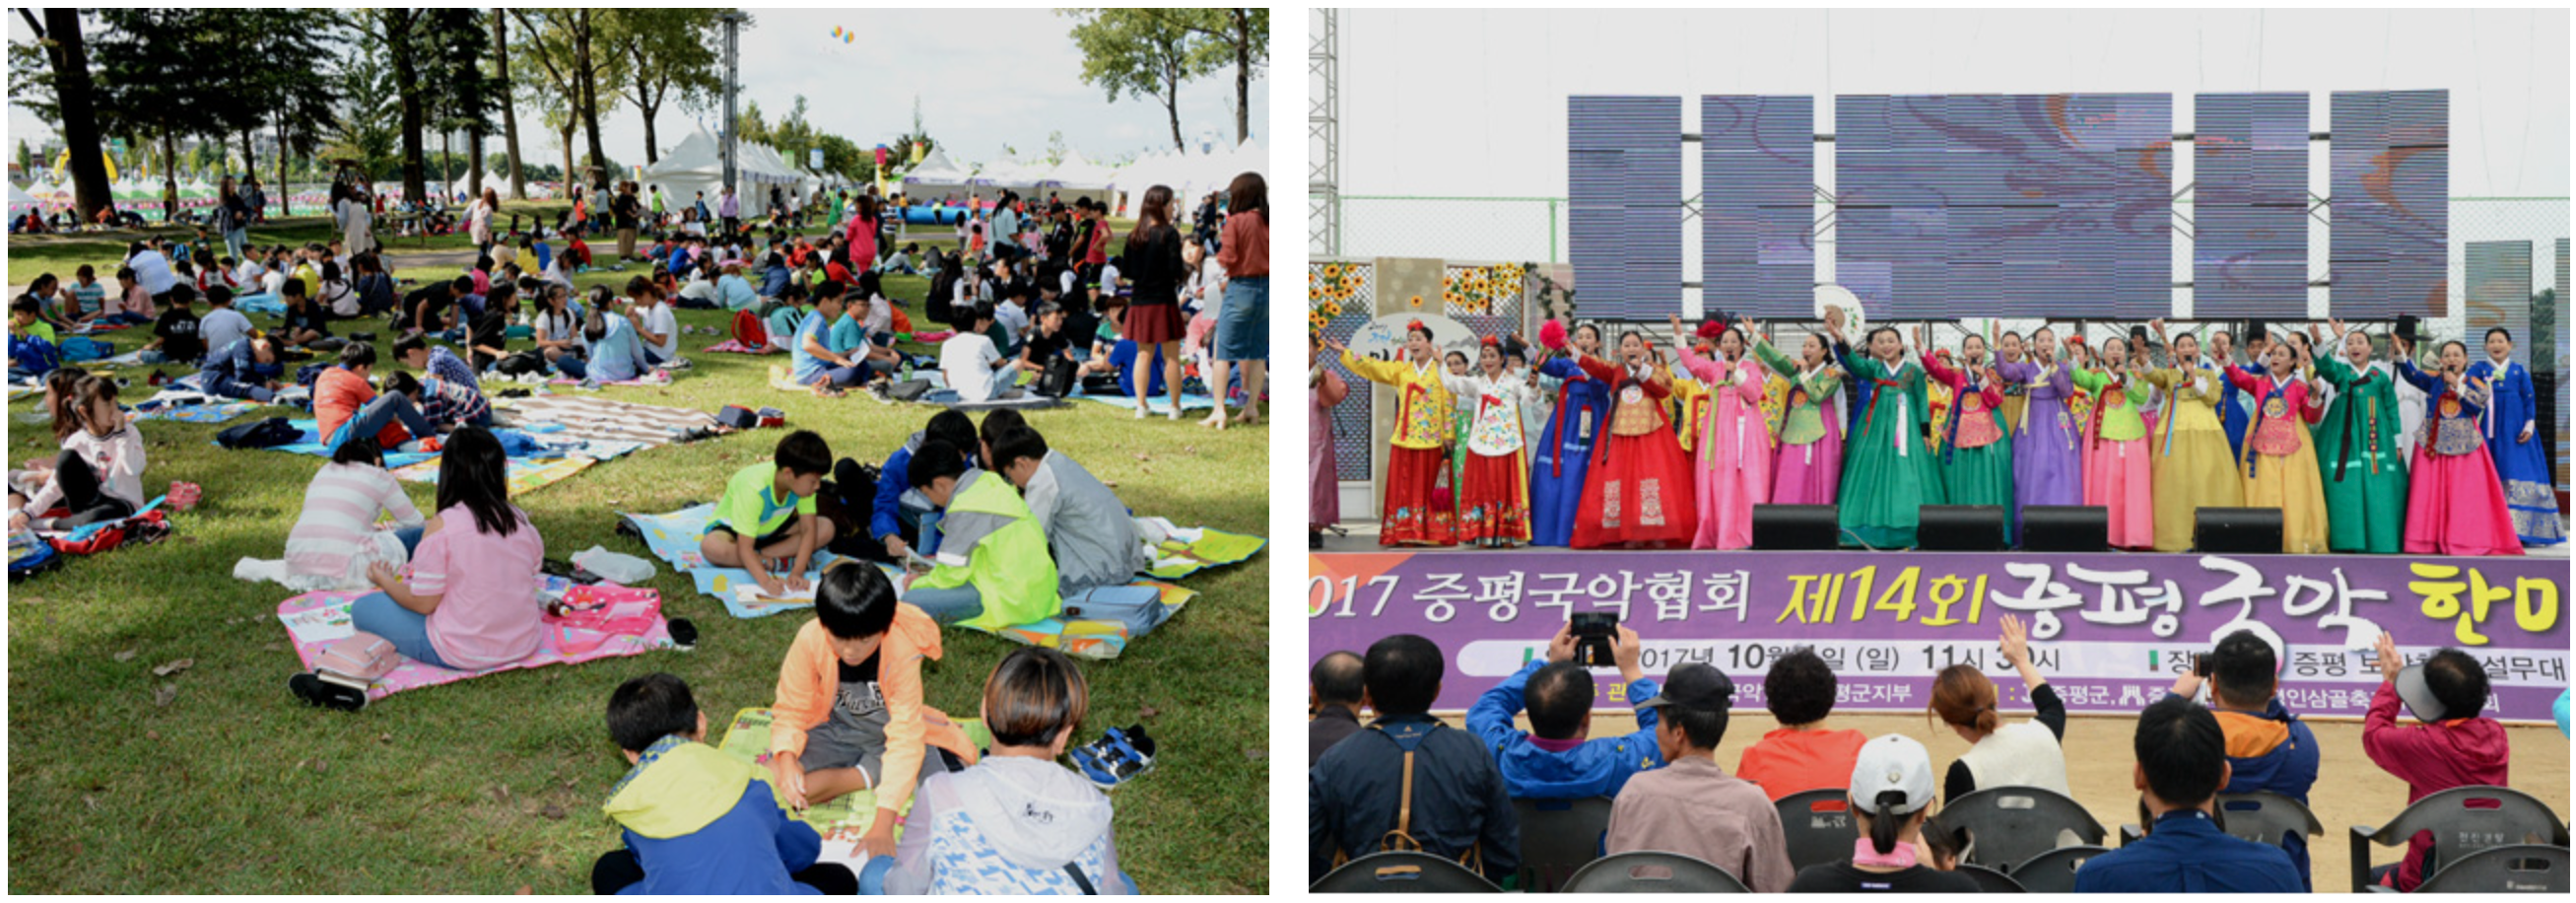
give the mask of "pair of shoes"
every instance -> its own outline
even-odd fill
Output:
[[[1147,735],[1143,724],[1120,728],[1110,728],[1101,738],[1067,753],[1085,778],[1103,790],[1113,790],[1152,770],[1156,751],[1155,741]]]
[[[291,692],[309,705],[353,712],[363,709],[368,702],[364,690],[344,684],[324,680],[314,673],[300,673],[291,677],[288,684]]]
[[[688,358],[674,358],[660,365],[666,370],[687,370],[694,366]]]

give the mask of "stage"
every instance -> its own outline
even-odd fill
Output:
[[[2400,555],[2266,555],[1878,552],[1387,549],[1376,546],[1373,525],[1327,541],[1308,557],[1309,660],[1335,650],[1360,651],[1387,634],[1416,633],[1438,642],[1450,663],[1435,708],[1457,711],[1529,660],[1573,611],[1611,611],[1644,639],[1643,671],[1655,676],[1692,661],[1714,664],[1737,681],[1739,706],[1757,706],[1768,661],[1797,646],[1812,646],[1844,676],[1838,711],[1921,713],[1936,671],[1956,662],[1980,667],[2001,684],[2005,709],[2028,710],[2027,692],[1994,652],[2001,614],[2017,613],[2029,624],[2036,662],[2073,713],[2131,714],[2160,696],[2191,659],[2228,633],[2250,628],[2282,649],[2282,699],[2302,715],[2359,717],[2378,683],[2371,648],[2385,629],[2411,662],[2444,645],[2463,648],[2486,663],[2496,690],[2488,714],[2515,722],[2551,723],[2550,704],[2568,687],[2567,567],[2563,547],[2544,556],[2471,558]],[[1604,705],[1624,701],[1626,688],[1612,669],[1597,670]]]

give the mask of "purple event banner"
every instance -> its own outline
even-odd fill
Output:
[[[2386,629],[2411,663],[2446,645],[2462,648],[2486,665],[2495,689],[2488,714],[2512,721],[2550,722],[2552,702],[2568,687],[2569,634],[2562,614],[2570,565],[2561,559],[2388,556],[2272,556],[1865,552],[1583,552],[1542,550],[1311,554],[1308,590],[1310,661],[1334,650],[1363,651],[1378,638],[1409,632],[1433,639],[1449,659],[1436,708],[1459,711],[1535,655],[1572,612],[1612,611],[1644,640],[1643,671],[1660,676],[1683,662],[1709,662],[1736,679],[1739,706],[1758,706],[1769,661],[1799,646],[1813,646],[1840,674],[1840,711],[1921,712],[1936,672],[1954,662],[1975,665],[1997,680],[2007,706],[2028,707],[2027,693],[1996,651],[2002,614],[2018,613],[2029,627],[2034,662],[2073,712],[2135,712],[2154,700],[2219,637],[2250,628],[2283,650],[2281,698],[2304,716],[2361,716],[2378,684],[2373,645]],[[1614,669],[1595,669],[1604,701],[1625,701],[1625,688]]]

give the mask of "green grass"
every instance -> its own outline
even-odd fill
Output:
[[[591,859],[618,844],[616,830],[596,808],[626,766],[606,738],[601,711],[609,691],[626,678],[661,669],[687,678],[712,721],[770,700],[786,646],[805,615],[737,621],[664,565],[652,581],[671,616],[693,618],[705,634],[695,650],[501,674],[397,695],[352,716],[303,707],[283,687],[299,664],[272,612],[287,592],[230,578],[239,557],[277,558],[318,458],[259,452],[222,452],[208,443],[219,426],[143,423],[150,458],[147,489],[184,479],[207,489],[167,542],[96,556],[11,588],[9,606],[9,886],[12,893],[586,892]],[[1083,663],[1093,694],[1080,739],[1143,720],[1164,746],[1158,771],[1115,795],[1121,865],[1149,890],[1176,893],[1260,893],[1266,888],[1267,770],[1263,653],[1268,638],[1267,557],[1184,581],[1203,594],[1181,615],[1114,661]],[[1139,512],[1243,533],[1266,533],[1267,429],[1208,431],[1156,418],[1141,423],[1110,407],[1081,403],[1029,416],[1052,444],[1081,460]],[[557,558],[596,544],[642,556],[641,546],[613,535],[614,511],[666,511],[715,496],[725,476],[764,457],[781,433],[760,431],[649,451],[601,465],[520,499]],[[609,398],[708,410],[730,402],[784,408],[791,427],[820,430],[840,456],[881,459],[936,409],[776,392],[763,387],[771,357],[691,354],[697,366],[667,389],[606,389]],[[970,718],[988,669],[1012,644],[959,629],[946,633],[947,658],[926,669],[930,704]],[[11,279],[28,260],[105,263],[111,256],[73,257],[73,241],[26,248],[11,242]],[[10,461],[51,456],[44,428],[12,423]],[[687,311],[683,323],[714,327],[722,313]],[[151,669],[180,658],[195,665],[166,679]],[[583,274],[582,284],[624,280],[629,270]],[[889,288],[917,299],[920,280],[897,280]],[[164,685],[176,687],[168,705],[154,703]],[[433,490],[409,487],[425,509]]]

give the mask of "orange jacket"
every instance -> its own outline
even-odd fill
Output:
[[[916,786],[927,742],[948,750],[970,765],[977,760],[977,752],[962,729],[943,713],[924,704],[921,662],[942,656],[939,627],[931,617],[915,606],[898,603],[897,613],[879,649],[879,683],[887,708],[886,745],[876,797],[878,809],[901,812]],[[807,622],[798,632],[784,661],[773,710],[771,753],[803,752],[809,730],[826,722],[839,689],[838,656],[818,618]]]

